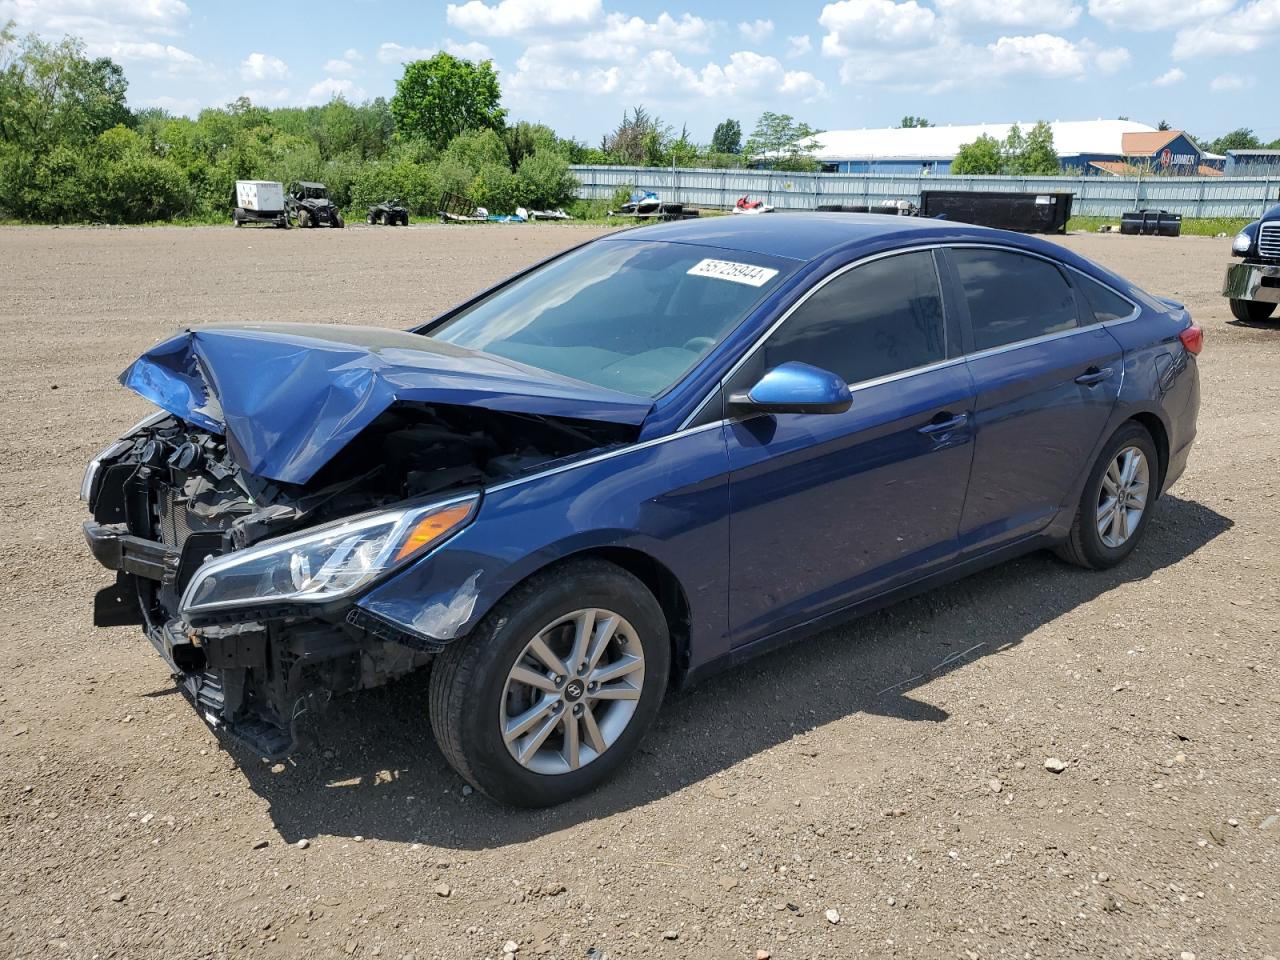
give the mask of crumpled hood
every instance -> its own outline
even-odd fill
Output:
[[[208,326],[182,332],[145,353],[120,375],[120,382],[172,414],[226,438],[232,457],[247,472],[283,482],[304,484],[381,413],[397,401],[473,406],[500,411],[639,425],[652,407],[651,400],[588,385],[508,360],[411,333],[367,327],[270,323]]]

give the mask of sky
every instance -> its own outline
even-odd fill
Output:
[[[838,0],[830,3],[688,0],[467,0],[458,4],[408,0],[257,0],[0,0],[0,19],[53,40],[67,33],[84,38],[90,54],[111,56],[127,70],[130,103],[189,114],[246,95],[261,106],[320,104],[339,94],[353,101],[392,95],[403,63],[442,50],[471,59],[493,59],[510,119],[538,121],[595,146],[629,107],[640,104],[703,143],[721,119],[736,118],[748,135],[762,110],[786,113],[821,129],[895,126],[904,115],[922,115],[937,124],[1129,117],[1154,125],[1163,120],[1207,140],[1240,126],[1252,127],[1265,141],[1280,138],[1280,111],[1273,87],[1280,55],[1280,0]]]

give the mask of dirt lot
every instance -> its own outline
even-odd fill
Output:
[[[407,230],[0,229],[0,463],[0,545],[7,557],[0,591],[0,957],[500,957],[509,938],[524,958],[753,958],[1016,957],[1253,958],[1280,954],[1280,595],[1280,330],[1235,325],[1217,293],[1227,240],[1071,236],[1064,243],[1187,303],[1207,330],[1200,437],[1187,474],[1159,508],[1143,545],[1121,570],[1091,575],[1039,554],[993,570],[725,675],[669,703],[658,728],[622,777],[594,795],[550,812],[515,812],[467,795],[431,741],[420,680],[344,701],[322,722],[329,748],[274,767],[224,750],[184,701],[139,631],[90,627],[90,597],[108,579],[83,548],[76,491],[84,461],[148,408],[113,379],[140,350],[183,325],[223,319],[319,320],[407,326],[521,265],[592,235],[584,227],[411,228]],[[1067,763],[1059,776],[1044,770],[1048,756]]]

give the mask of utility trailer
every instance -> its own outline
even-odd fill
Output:
[[[233,225],[239,227],[245,223],[270,223],[278,227],[288,229],[289,223],[284,196],[283,186],[280,182],[266,181],[236,181],[233,203]]]

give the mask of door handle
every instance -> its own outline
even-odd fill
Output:
[[[1090,367],[1082,374],[1075,378],[1075,383],[1088,386],[1092,386],[1102,382],[1110,377],[1113,371],[1110,367],[1100,369],[1096,367]]]
[[[920,434],[928,436],[935,436],[952,431],[964,425],[968,420],[968,413],[955,415],[945,412],[939,414],[929,423],[917,430]],[[946,417],[940,421],[937,417]]]

